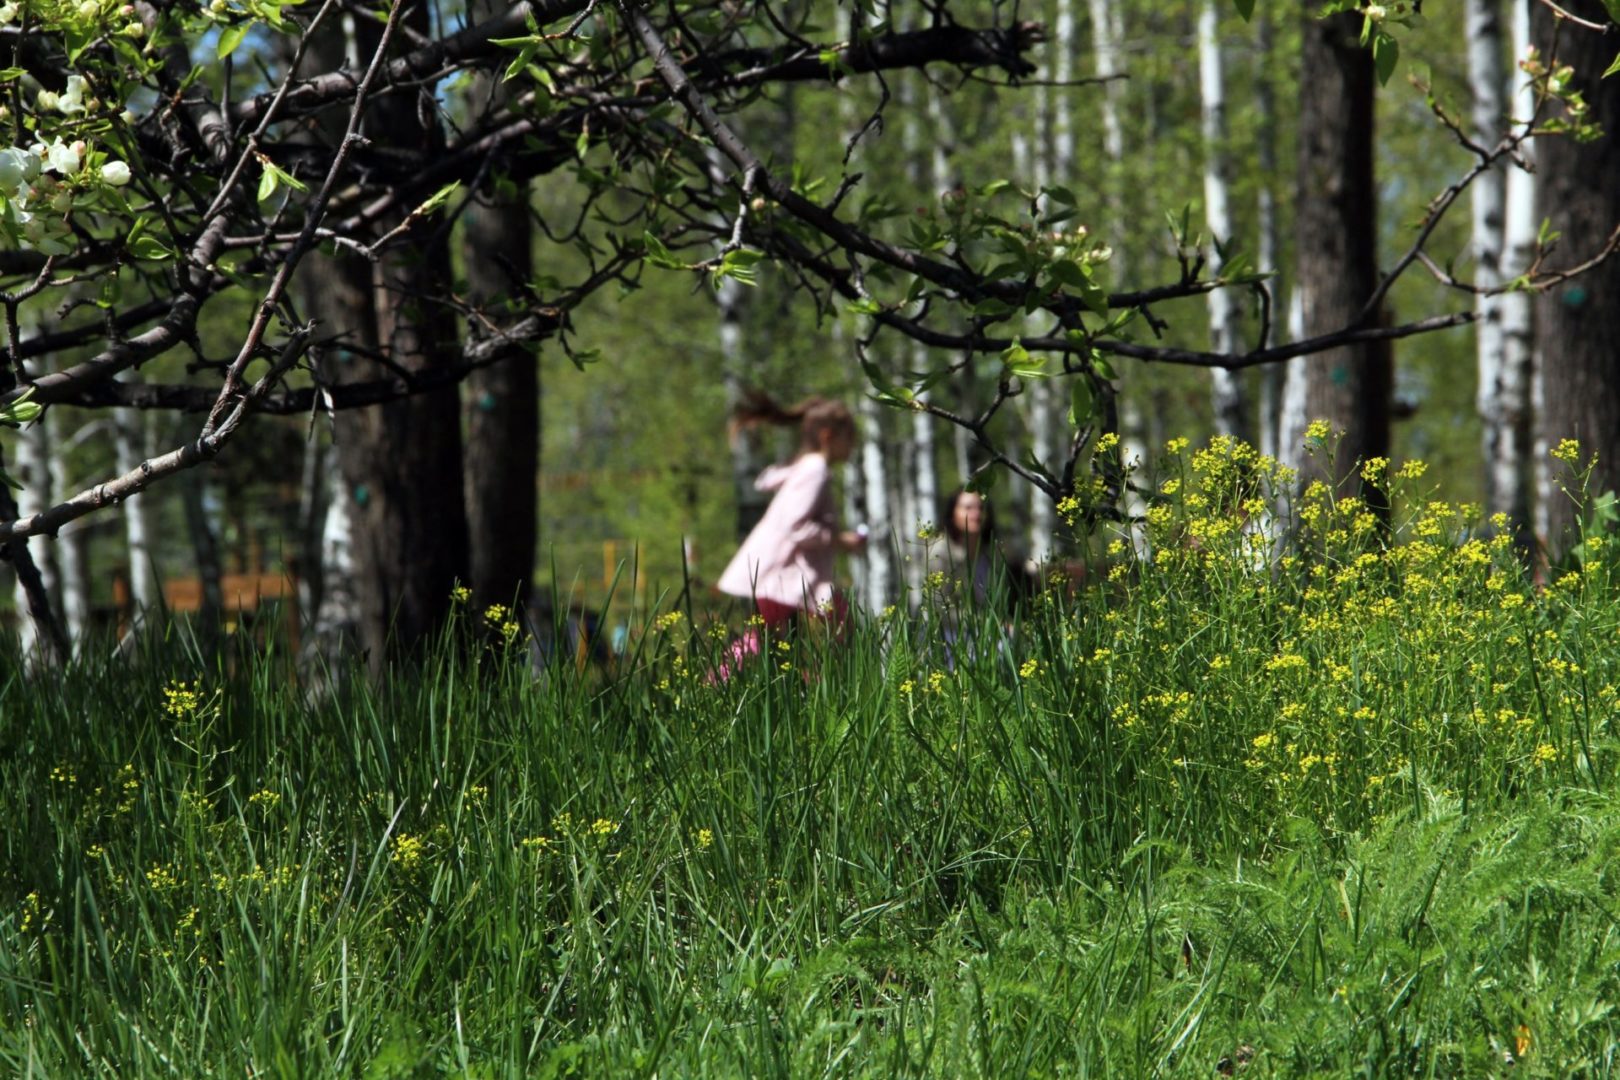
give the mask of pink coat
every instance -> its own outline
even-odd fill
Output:
[[[832,602],[836,525],[828,462],[822,454],[809,451],[788,464],[766,468],[755,481],[757,489],[776,493],[765,513],[717,581],[718,589],[729,595],[748,598],[756,597],[795,607],[826,605]]]

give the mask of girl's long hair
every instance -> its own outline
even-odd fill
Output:
[[[820,448],[820,432],[840,429],[854,432],[854,418],[848,406],[841,401],[819,396],[810,396],[790,406],[785,406],[769,395],[759,390],[748,390],[733,411],[729,432],[734,436],[741,431],[767,424],[788,427],[797,426],[799,430],[799,453]]]

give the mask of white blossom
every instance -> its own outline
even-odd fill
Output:
[[[17,147],[10,147],[0,150],[0,188],[12,193],[39,172],[39,162],[37,157]]]
[[[73,75],[68,77],[66,90],[59,96],[56,107],[61,112],[69,115],[84,111],[83,97],[86,86],[86,80],[81,76]]]
[[[77,173],[81,166],[84,147],[82,142],[67,144],[58,139],[48,148],[46,156],[48,169],[64,176],[69,176]]]
[[[131,171],[128,163],[114,160],[102,165],[100,171],[103,181],[115,187],[120,187],[128,184],[131,179]]]

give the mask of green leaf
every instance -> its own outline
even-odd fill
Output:
[[[1251,20],[1255,5],[1255,0],[1234,0],[1234,6],[1242,19],[1247,22]]]
[[[155,237],[143,234],[127,245],[129,253],[136,259],[146,261],[163,261],[173,257],[173,252]]]
[[[0,426],[18,427],[37,418],[43,410],[42,406],[29,400],[37,389],[31,386],[9,404],[0,405]]]
[[[275,169],[266,164],[263,168],[257,191],[257,200],[261,202],[266,201],[274,195],[277,187],[277,177]]]
[[[1602,77],[1606,78],[1611,75],[1620,70],[1620,54],[1617,54],[1615,59],[1604,72]]]
[[[414,213],[418,216],[423,216],[437,212],[461,186],[461,181],[454,181],[442,187],[415,209]]]
[[[271,163],[267,163],[265,167],[275,175],[278,184],[300,192],[307,192],[308,188],[306,184],[293,176],[289,173]]]
[[[649,232],[643,232],[643,242],[647,252],[647,259],[656,266],[668,269],[686,269],[686,264],[675,258],[669,250],[658,237]]]
[[[1381,85],[1386,85],[1394,71],[1399,57],[1399,46],[1395,39],[1383,31],[1379,31],[1373,38],[1372,49],[1376,73]]]
[[[230,56],[241,43],[254,24],[250,21],[226,27],[221,31],[217,46],[217,57],[222,60]]]
[[[1071,383],[1071,399],[1068,419],[1071,426],[1078,427],[1084,424],[1091,418],[1095,405],[1095,397],[1088,378],[1081,376],[1073,379]]]
[[[599,347],[582,350],[574,350],[569,352],[569,359],[579,371],[583,372],[587,365],[600,361],[602,357],[602,351]]]

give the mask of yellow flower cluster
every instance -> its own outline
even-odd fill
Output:
[[[163,709],[171,718],[178,720],[185,720],[197,715],[202,706],[201,686],[200,681],[187,682],[179,679],[170,682],[162,691],[164,700]]]

